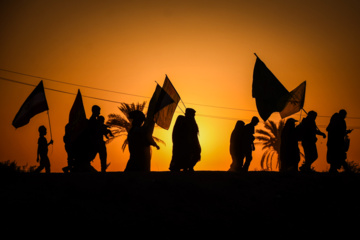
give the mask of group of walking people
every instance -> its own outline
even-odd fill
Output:
[[[327,135],[319,130],[315,121],[318,114],[314,111],[310,111],[307,116],[302,120],[300,124],[295,127],[295,119],[288,119],[283,130],[281,137],[280,160],[280,171],[297,171],[297,167],[300,160],[300,153],[298,145],[298,141],[300,141],[304,151],[305,159],[304,163],[299,167],[300,171],[307,172],[311,171],[311,166],[318,158],[318,154],[316,145],[317,139],[317,135],[321,136],[325,139]],[[330,169],[329,171],[333,173],[338,171],[342,166],[346,172],[350,170],[346,161],[350,142],[347,135],[353,131],[347,129],[345,118],[347,114],[346,110],[342,109],[331,117],[330,122],[326,129],[328,133],[327,146],[327,156],[326,154],[327,161],[330,165]]]
[[[108,139],[109,137],[114,135],[112,133],[105,124],[105,118],[100,115],[101,108],[97,105],[92,106],[92,114],[90,118],[86,120],[85,112],[81,113],[81,111],[75,114],[70,114],[69,122],[65,127],[65,134],[63,138],[65,145],[65,149],[67,153],[67,158],[68,166],[63,168],[63,172],[83,172],[96,171],[91,165],[91,161],[99,154],[101,166],[101,172],[105,172],[108,166],[107,161],[107,152],[104,137]]]
[[[296,120],[292,118],[287,119],[284,127],[281,133],[279,172],[296,172],[299,170],[303,172],[308,172],[312,171],[311,166],[318,158],[318,154],[316,144],[318,135],[326,139],[326,134],[320,131],[317,126],[315,121],[318,114],[314,111],[310,111],[300,124],[296,125]],[[345,171],[349,171],[349,167],[346,161],[350,142],[348,135],[353,131],[347,129],[345,118],[347,114],[346,110],[342,109],[331,117],[330,122],[326,129],[328,133],[327,149],[327,161],[330,165],[330,172],[337,172],[342,166]],[[254,131],[253,128],[258,121],[255,116],[252,121],[246,126],[243,121],[238,121],[232,133],[230,141],[230,152],[233,161],[230,167],[230,171],[247,171],[252,158],[251,153],[254,149],[254,142],[255,138],[253,135]],[[300,154],[299,142],[301,142],[305,157],[303,164],[299,168]],[[245,157],[245,164],[243,165]]]
[[[174,126],[172,137],[173,143],[173,153],[171,162],[169,167],[170,171],[193,171],[194,166],[201,159],[201,149],[198,137],[199,130],[195,118],[195,109],[187,108],[185,112],[185,116],[182,115],[178,116]],[[132,126],[128,133],[128,144],[130,156],[124,172],[137,171],[150,172],[151,152],[151,146],[155,147],[159,150],[160,148],[154,140],[152,136],[155,123],[151,116],[145,117],[143,112],[136,110],[129,113],[129,117],[132,122]]]
[[[68,158],[68,166],[63,168],[64,172],[75,171],[87,171],[94,170],[90,163],[99,152],[101,166],[101,171],[105,173],[107,166],[107,156],[104,138],[113,135],[104,122],[104,117],[100,115],[100,106],[93,105],[91,119],[82,119],[70,120],[66,126],[64,140]],[[300,124],[296,125],[296,120],[292,118],[287,119],[281,134],[280,156],[279,171],[297,171],[310,172],[312,163],[318,158],[316,143],[318,134],[326,139],[326,134],[320,131],[315,122],[317,115],[316,111],[310,111]],[[185,112],[185,116],[181,115],[176,120],[172,134],[173,148],[171,163],[169,167],[170,171],[194,171],[194,167],[201,158],[201,146],[198,138],[199,129],[195,119],[195,109],[187,108]],[[146,172],[150,171],[151,155],[151,146],[161,149],[152,137],[155,123],[152,117],[146,117],[143,112],[137,110],[129,113],[129,118],[131,125],[127,138],[130,156],[124,171],[141,171]],[[242,172],[247,172],[252,160],[252,153],[255,149],[254,142],[255,127],[259,122],[258,117],[253,117],[250,123],[246,124],[242,120],[238,120],[230,138],[230,151],[232,162],[229,171]],[[330,172],[336,172],[342,167],[346,170],[350,169],[346,162],[349,140],[348,135],[352,130],[347,129],[345,120],[347,112],[343,109],[333,115],[327,128],[328,136],[327,147],[328,145],[327,161],[330,165]],[[39,172],[45,168],[46,172],[50,172],[50,162],[47,156],[48,145],[53,144],[52,140],[48,143],[45,137],[47,129],[42,125],[39,129],[38,154],[37,160],[40,161],[40,166],[35,170]],[[300,156],[299,141],[304,149],[305,160],[299,168]]]

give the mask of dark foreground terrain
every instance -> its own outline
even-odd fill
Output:
[[[83,231],[89,233],[93,231],[116,231],[120,233],[128,232],[145,236],[169,233],[176,234],[199,233],[209,235],[216,233],[234,233],[256,236],[266,235],[277,236],[311,236],[318,235],[323,237],[335,234],[351,234],[358,237],[360,229],[360,175],[353,175],[318,173],[307,175],[290,175],[271,172],[251,172],[247,174],[239,174],[227,172],[186,172],[172,173],[168,172],[134,173],[113,172],[115,173],[63,174],[58,173],[48,174],[28,174],[4,175],[0,176],[2,230],[17,229],[21,231],[28,228],[36,232],[45,229],[62,232]]]

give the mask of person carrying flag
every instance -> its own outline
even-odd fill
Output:
[[[198,126],[195,120],[195,110],[191,108],[187,108],[185,112],[185,116],[178,116],[174,126],[172,137],[173,143],[173,154],[169,169],[172,171],[178,171],[182,170],[187,171],[194,171],[194,167],[201,158],[201,148],[200,143],[198,137],[199,131]]]
[[[138,171],[143,172],[150,172],[151,166],[151,150],[150,146],[155,146],[159,150],[160,148],[154,140],[152,136],[154,128],[155,122],[150,117],[146,118],[143,112],[136,110],[129,113],[129,117],[132,121],[132,126],[128,133],[128,137],[127,137],[130,156],[124,172]]]
[[[39,134],[38,144],[37,155],[37,162],[40,162],[40,166],[34,171],[37,173],[41,172],[45,167],[45,173],[50,173],[50,162],[48,156],[48,145],[53,144],[53,140],[52,140],[48,143],[46,138],[45,137],[46,133],[47,135],[47,130],[45,126],[44,127],[43,125],[38,128]]]

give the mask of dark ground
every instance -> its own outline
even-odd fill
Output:
[[[36,174],[24,173],[0,176],[1,204],[2,211],[1,216],[3,230],[15,229],[51,229],[55,231],[65,232],[101,230],[105,231],[132,232],[139,234],[176,233],[200,233],[209,235],[215,233],[231,233],[278,236],[311,236],[318,235],[322,237],[335,234],[351,234],[359,237],[360,211],[360,174],[347,175],[343,174],[333,175],[322,173],[288,175],[275,172],[250,172],[246,174],[240,174],[228,172],[181,172],[175,173],[167,172],[133,173],[115,172],[111,173],[63,174],[59,173],[47,174]]]

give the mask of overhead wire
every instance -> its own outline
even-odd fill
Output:
[[[100,98],[86,95],[82,95],[82,97],[87,98],[103,101],[121,104],[125,102],[116,101],[108,99]],[[1,77],[0,76],[0,80],[21,84],[29,86],[33,86],[33,87],[37,86],[36,84],[32,84],[19,81],[7,78]],[[203,117],[212,118],[216,119],[233,120],[237,120],[239,119],[226,117],[222,117],[211,115],[196,114],[198,115],[196,116]],[[44,87],[44,89],[51,91],[67,94],[72,95],[76,95],[76,93],[73,93],[65,91],[52,88]]]
[[[102,91],[106,92],[119,94],[150,99],[150,97],[142,95],[135,94],[117,91],[106,89],[94,87],[62,81],[57,80],[33,75],[19,72],[0,68],[0,71],[16,74],[20,75],[39,79],[49,81],[70,85],[83,88]],[[253,112],[257,112],[256,110],[230,107],[218,106],[206,104],[194,103],[187,102],[186,104],[205,107],[221,109],[228,110],[242,111]],[[124,103],[122,102],[116,101],[108,99],[101,98],[83,95],[83,97],[98,100],[110,102],[115,103]],[[36,86],[36,85],[2,77],[0,79],[8,81],[22,84],[32,86]],[[216,116],[210,115],[200,115],[206,117],[211,117],[221,119],[232,120],[236,120],[235,118],[223,117]],[[67,94],[75,95],[77,94],[56,89],[44,88],[52,91],[59,92]],[[318,115],[318,117],[325,118],[331,118],[331,116]],[[346,117],[349,119],[360,119],[360,117]],[[200,116],[199,114],[196,115]]]
[[[78,87],[86,88],[94,90],[97,90],[106,92],[119,94],[137,97],[145,98],[150,99],[150,97],[142,95],[134,94],[130,93],[122,92],[106,89],[88,86],[86,85],[77,84],[48,78],[33,75],[19,72],[0,68],[0,71],[2,71],[6,72],[20,75],[39,79],[58,83],[70,85]],[[237,108],[231,107],[217,106],[213,105],[196,103],[192,103],[186,102],[186,104],[198,106],[214,108],[230,110],[242,111],[257,112],[256,110]]]
[[[122,92],[106,89],[88,86],[79,84],[71,83],[63,81],[56,80],[48,78],[27,74],[9,70],[4,69],[0,69],[0,71],[2,71],[16,74],[25,76],[39,79],[64,84],[70,85],[78,87],[87,88],[89,89],[102,91],[111,93],[115,93],[119,94],[132,96],[137,97],[146,98],[150,98],[147,96],[145,96],[134,94]]]
[[[83,97],[97,100],[110,102],[114,103],[118,103],[120,104],[124,102],[115,101],[108,99],[101,98],[95,97],[84,95],[81,96]],[[32,84],[26,83],[19,81],[2,77],[0,77],[0,80],[8,81],[11,82],[25,85],[32,86],[37,86],[36,84]],[[44,89],[61,93],[72,95],[76,95],[76,93],[73,93],[65,91],[52,88],[44,87]]]

